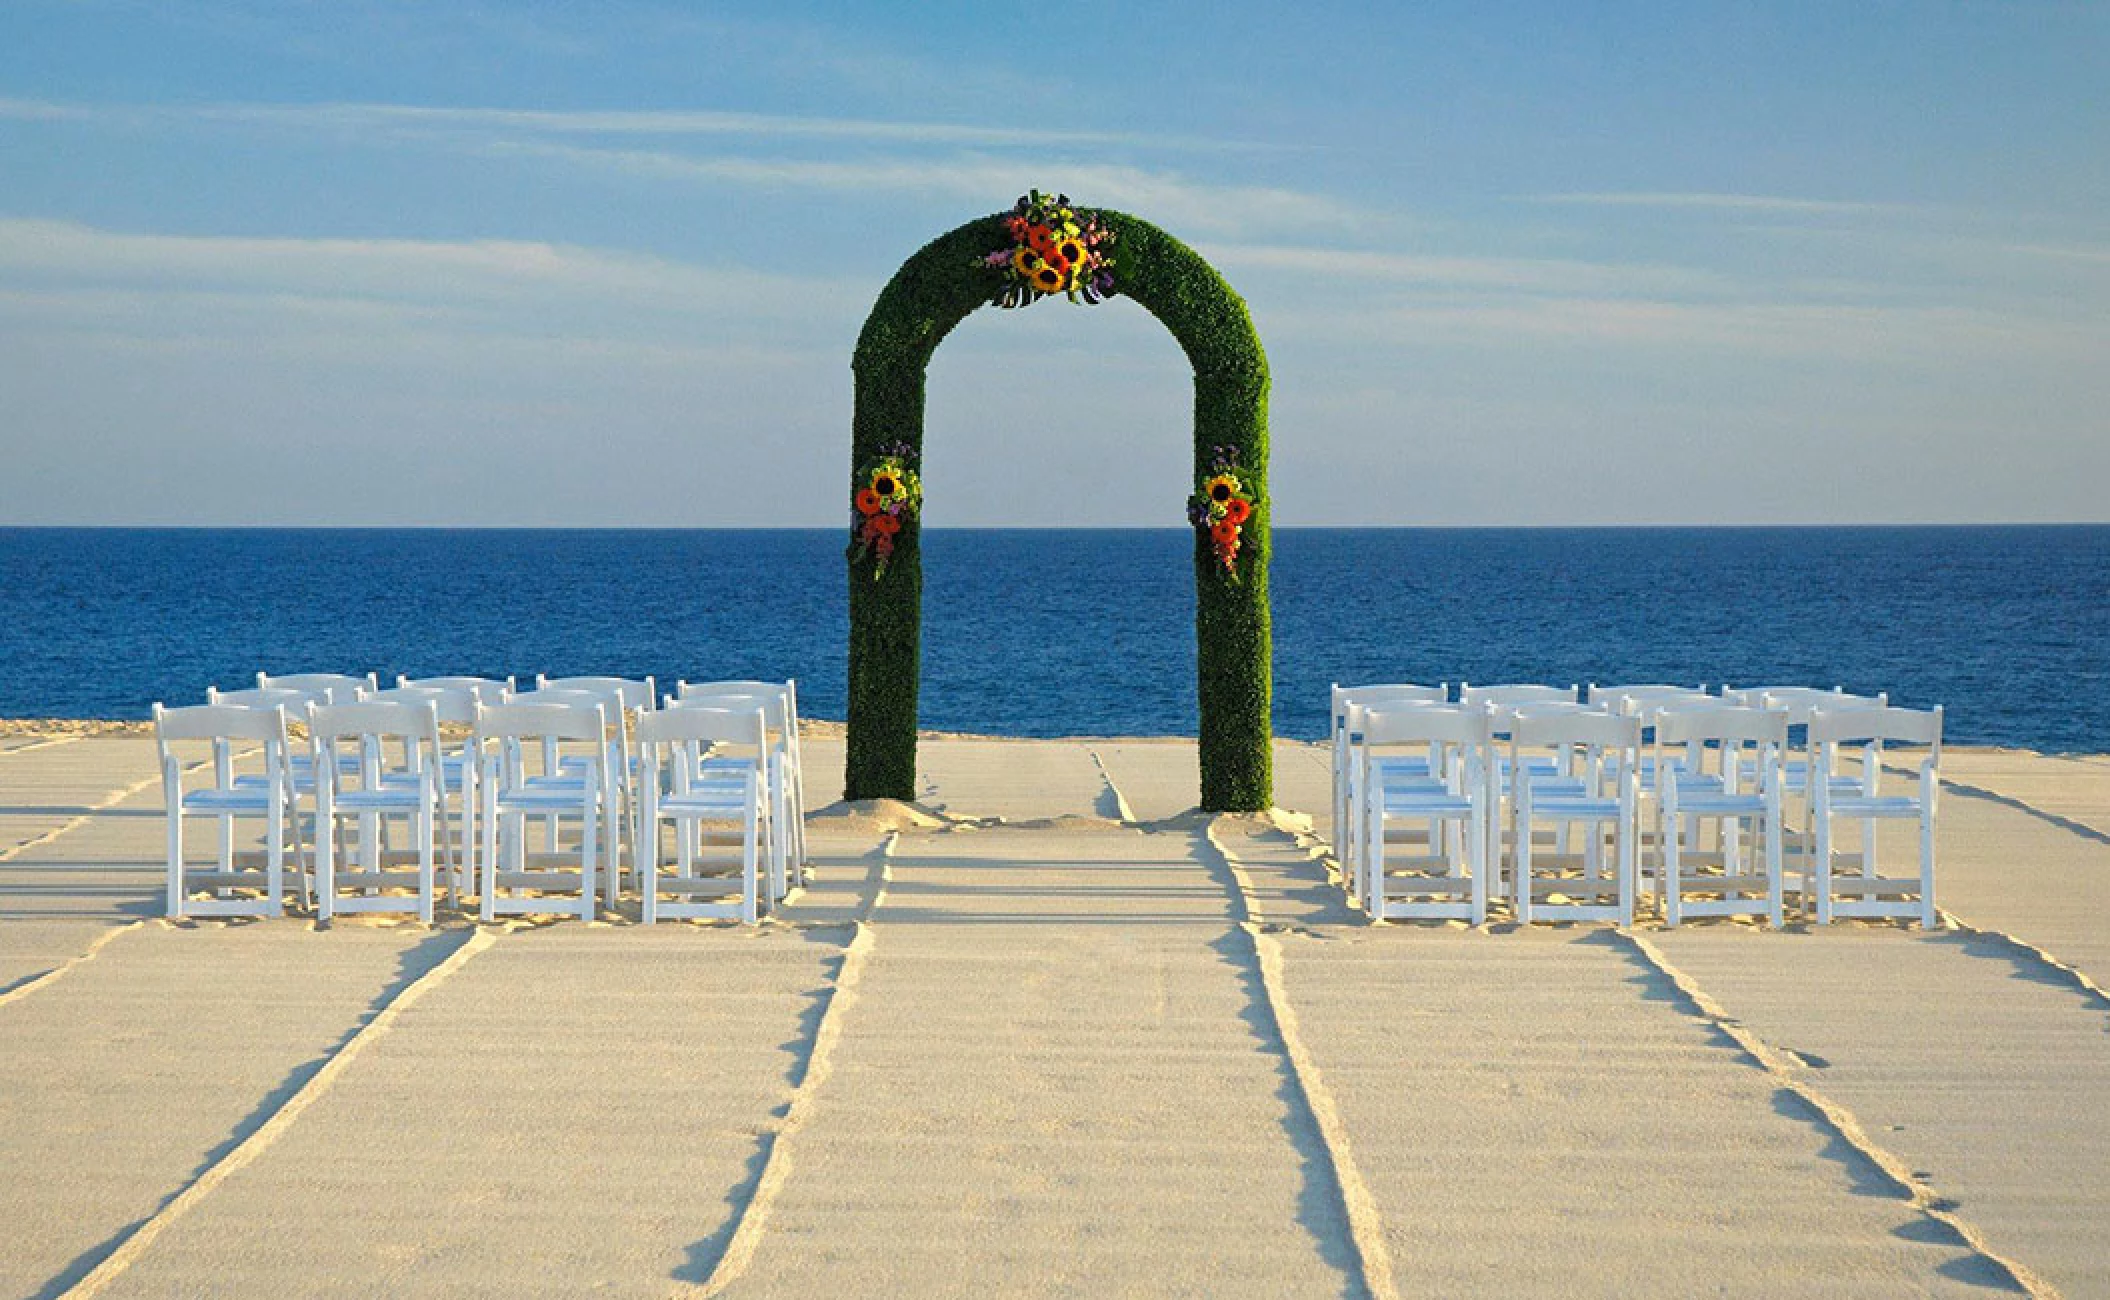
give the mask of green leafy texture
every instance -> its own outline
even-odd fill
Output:
[[[1265,356],[1243,301],[1211,266],[1190,248],[1147,221],[1099,208],[1098,218],[1116,236],[1112,250],[1117,287],[1165,325],[1187,355],[1194,372],[1194,477],[1199,480],[1220,446],[1235,449],[1253,510],[1243,529],[1235,575],[1224,573],[1201,529],[1194,536],[1201,808],[1211,811],[1259,811],[1272,804],[1271,701],[1271,629],[1267,574],[1271,547],[1266,414],[1269,382]],[[855,351],[852,474],[892,443],[907,443],[918,451],[912,468],[921,468],[927,366],[939,343],[961,320],[1001,291],[1005,272],[977,264],[984,255],[1010,243],[1000,213],[967,223],[931,242],[905,262],[881,293],[864,326]],[[902,527],[885,573],[875,580],[870,563],[851,560],[846,799],[915,798],[922,581],[919,514]],[[1180,517],[1189,483],[1167,491],[1168,517]]]

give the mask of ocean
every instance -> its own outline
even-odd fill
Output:
[[[2065,752],[2110,751],[2110,526],[1277,530],[1272,575],[1276,731],[1297,738],[1324,734],[1329,683],[1391,681],[1841,685],[1915,707],[1948,706],[1948,739]],[[843,717],[846,633],[842,531],[0,529],[0,717],[144,718],[152,701],[199,702],[208,685],[250,685],[257,670],[440,674],[652,674],[666,690],[678,679],[797,678],[807,715]],[[921,720],[927,728],[1008,735],[1195,734],[1191,543],[1186,530],[1015,530],[928,531]]]

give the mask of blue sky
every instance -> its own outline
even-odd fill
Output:
[[[923,241],[1036,185],[1147,217],[1196,245],[1247,298],[1272,359],[1275,517],[1284,525],[2110,521],[2110,4],[2041,2],[1298,5],[119,3],[12,0],[0,9],[0,499],[3,522],[816,526],[844,517],[851,344],[879,286]],[[933,525],[1180,525],[1188,482],[1188,372],[1167,334],[1129,302],[971,316],[932,363],[926,477]]]

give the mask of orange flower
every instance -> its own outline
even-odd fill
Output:
[[[1026,236],[1029,248],[1045,257],[1055,251],[1056,242],[1050,229],[1044,225],[1033,225],[1028,228]]]
[[[1239,538],[1239,525],[1228,518],[1214,522],[1211,528],[1212,539],[1219,544],[1235,544]]]
[[[1224,521],[1233,525],[1241,525],[1249,518],[1251,513],[1249,504],[1243,498],[1232,498],[1226,505],[1224,517]]]
[[[881,507],[881,500],[878,493],[868,488],[857,493],[855,500],[856,507],[861,514],[868,516],[876,515]]]
[[[876,514],[871,519],[869,525],[873,531],[882,537],[890,537],[898,532],[900,527],[900,520],[893,515],[885,514]]]

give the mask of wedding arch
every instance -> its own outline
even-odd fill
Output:
[[[845,798],[915,799],[922,581],[919,542],[926,369],[938,345],[968,314],[985,305],[1019,308],[1052,296],[1087,305],[1118,294],[1134,300],[1169,330],[1193,366],[1194,488],[1187,507],[1194,540],[1201,808],[1212,811],[1258,811],[1272,804],[1267,365],[1244,302],[1197,252],[1149,222],[1113,210],[1073,207],[1067,198],[1034,192],[1013,209],[969,222],[933,240],[904,263],[880,293],[856,344],[849,566],[849,672]]]

